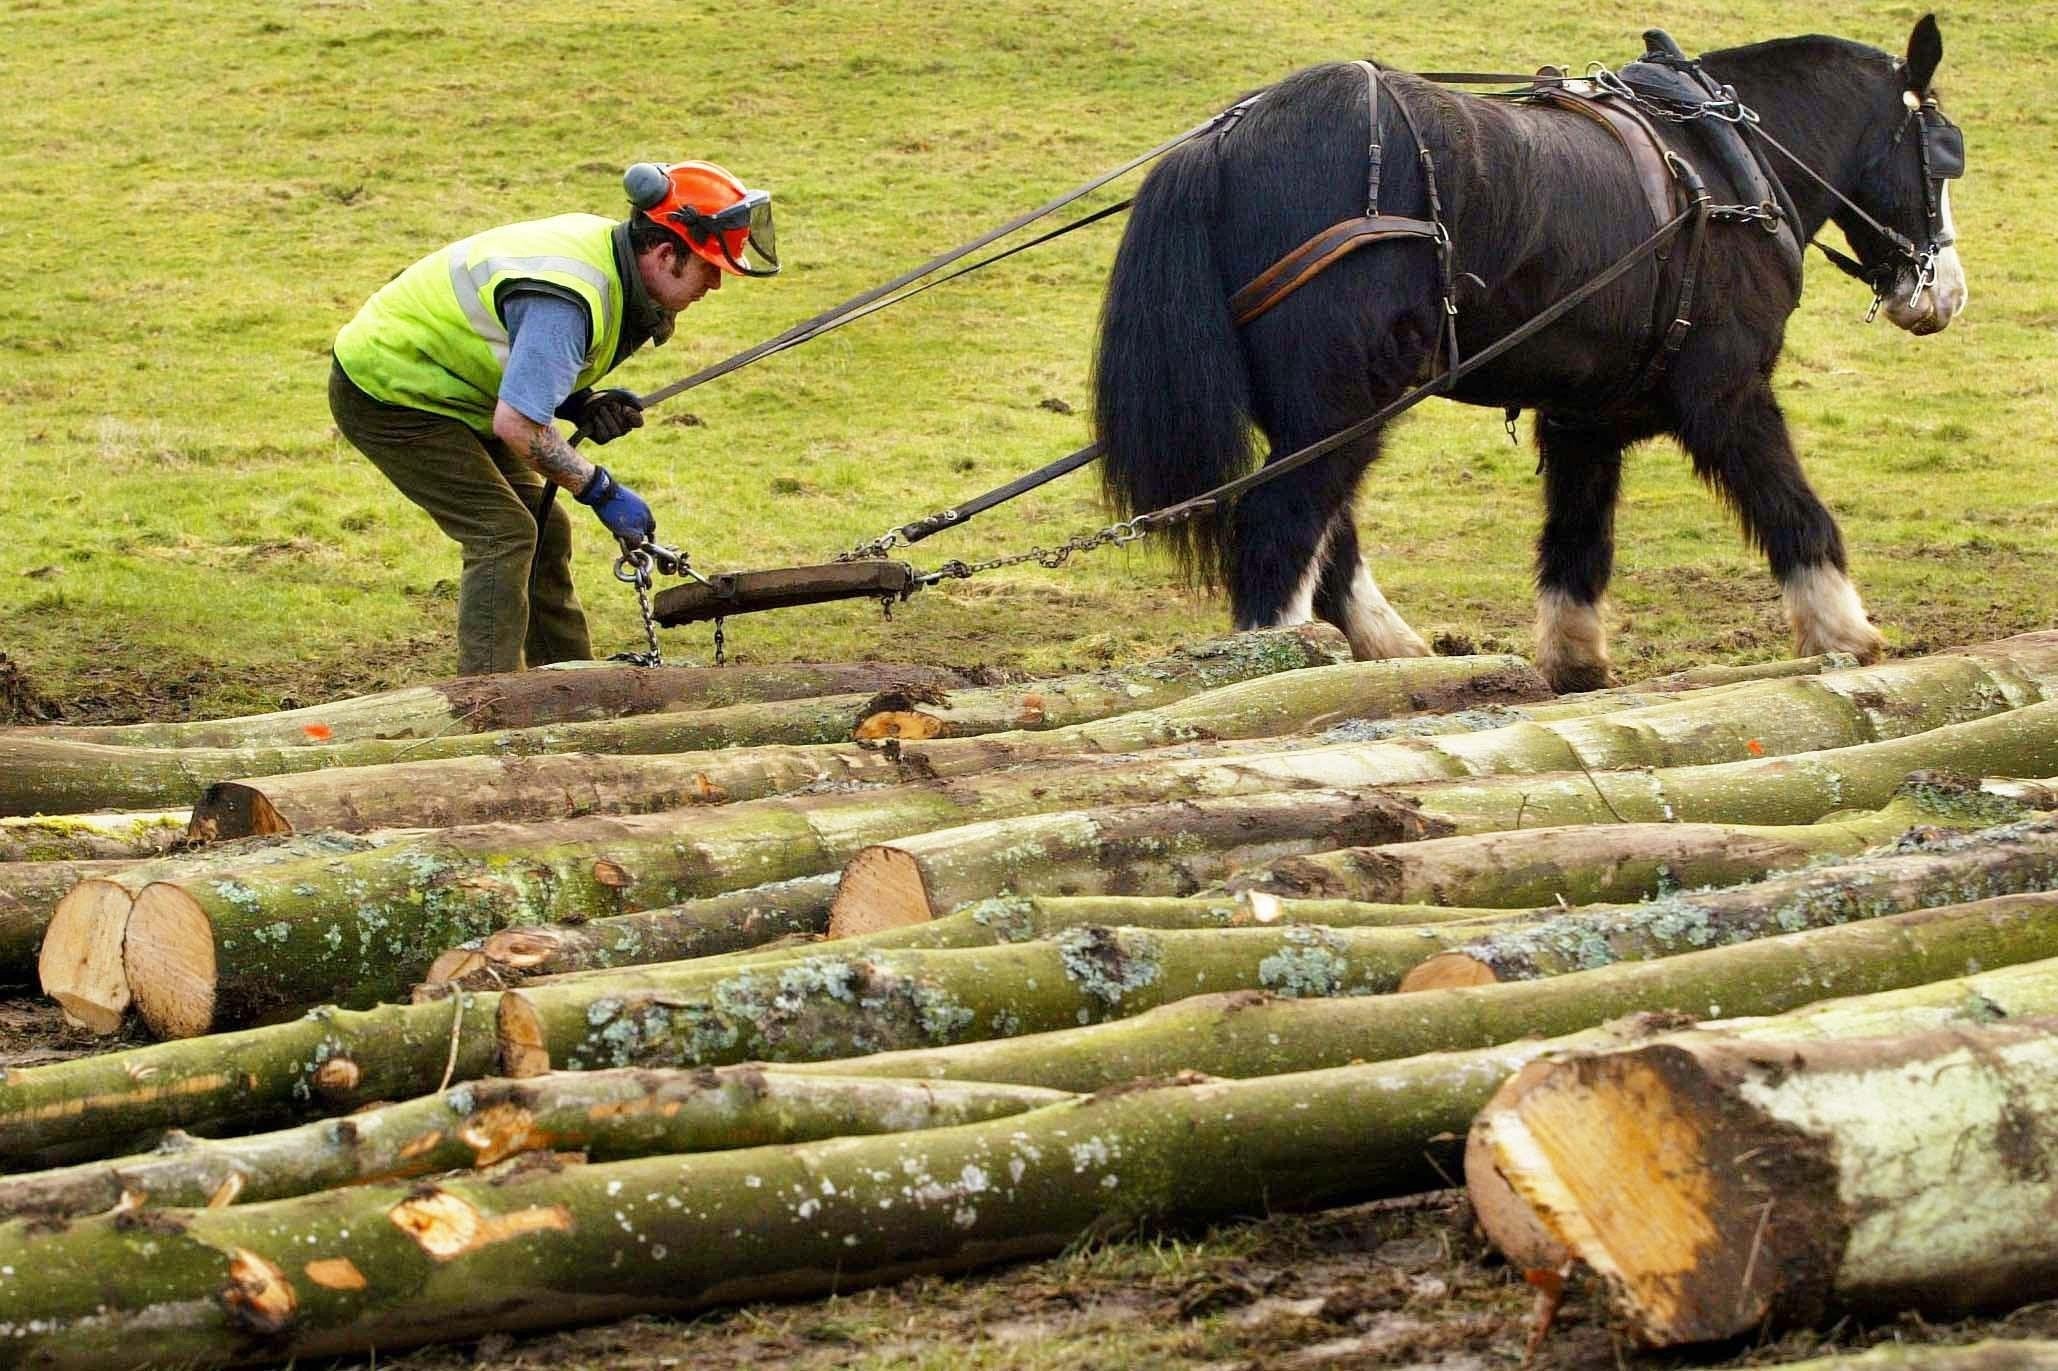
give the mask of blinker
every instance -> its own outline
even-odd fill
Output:
[[[1929,174],[1938,179],[1955,179],[1963,176],[1965,169],[1965,148],[1962,130],[1938,114],[1924,113],[1922,135],[1925,146]]]

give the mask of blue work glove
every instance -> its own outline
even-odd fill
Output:
[[[592,477],[574,498],[593,509],[603,524],[618,538],[631,545],[639,545],[653,536],[656,528],[654,516],[648,504],[631,489],[615,480],[606,468],[596,465]]]
[[[556,410],[557,416],[572,422],[596,445],[603,445],[644,424],[642,401],[634,392],[623,388],[612,388],[596,391],[589,389],[573,392]]]

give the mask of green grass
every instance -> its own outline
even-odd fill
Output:
[[[1631,56],[1648,5],[1335,7],[1069,0],[959,7],[816,2],[672,5],[606,0],[575,7],[354,3],[156,5],[3,3],[8,136],[0,144],[0,255],[10,266],[0,338],[0,647],[75,714],[217,713],[449,672],[456,550],[332,432],[323,397],[329,340],[367,293],[420,253],[485,225],[570,209],[618,210],[620,168],[636,158],[714,157],[778,193],[786,275],[733,284],[685,316],[678,341],[627,363],[620,379],[646,390],[785,326],[1150,144],[1296,65],[1369,52],[1397,65],[1496,66]],[[2058,493],[2049,476],[2058,288],[2046,270],[2056,160],[2038,61],[2058,40],[2051,14],[1980,0],[1944,13],[1946,98],[1971,143],[1972,172],[1953,195],[1974,299],[1970,313],[1932,340],[1859,325],[1863,292],[1817,263],[1779,380],[1810,475],[1842,520],[1859,585],[1895,645],[1914,650],[2058,621]],[[673,402],[605,458],[657,506],[664,535],[713,569],[814,561],[1083,442],[1091,329],[1116,229],[1082,233]],[[887,623],[867,606],[828,606],[733,622],[732,646],[749,660],[870,656],[1057,669],[1145,653],[1219,628],[1223,606],[1175,585],[1161,556],[1128,550],[926,592]],[[1508,446],[1496,413],[1436,404],[1401,426],[1359,503],[1368,556],[1389,597],[1422,631],[1527,650],[1528,547],[1538,519],[1532,452]],[[1626,673],[1786,652],[1773,583],[1669,443],[1632,459],[1612,620]],[[1014,550],[1104,522],[1083,474],[917,549],[921,563]],[[1691,49],[1791,31],[1789,5],[1670,6],[1664,20]],[[603,530],[578,510],[581,585],[606,650],[637,643],[632,599],[610,580]],[[1866,2],[1819,21],[1897,50],[1919,7]],[[675,658],[705,654],[705,633],[681,630],[666,641]]]

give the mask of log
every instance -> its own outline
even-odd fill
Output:
[[[149,922],[152,947],[165,949],[146,969],[157,980],[145,1018],[158,1033],[192,1033],[326,1000],[355,1005],[403,995],[442,950],[505,926],[606,916],[835,869],[865,845],[967,821],[1080,807],[1331,786],[1362,786],[1461,772],[1651,764],[1661,760],[1768,752],[1929,725],[1954,713],[1991,712],[2058,678],[2058,631],[1983,657],[1954,656],[1727,688],[1717,699],[1447,737],[1342,745],[1234,758],[1114,763],[986,776],[865,794],[774,799],[669,814],[461,828],[373,853],[241,877],[159,882],[138,898],[131,918]],[[2000,772],[2058,752],[2058,705],[2033,705],[1994,718],[1987,753],[2014,760],[1978,769]],[[1922,764],[1949,765],[1953,749],[1939,744]],[[1580,777],[1599,797],[1601,781],[1585,770]],[[1841,806],[1828,800],[1806,820]]]
[[[1830,856],[1851,856],[1900,837],[1912,827],[1973,828],[2006,822],[2024,815],[2024,807],[2002,796],[1983,796],[1975,784],[1944,775],[1917,773],[1882,810],[1837,812],[1807,826],[1694,823],[1553,826],[1325,851],[1241,867],[1224,885],[1232,891],[1257,890],[1295,898],[1514,907],[1647,899],[1672,890],[1740,884]]]
[[[493,1074],[495,995],[464,994],[451,1000],[354,1012],[322,1007],[290,1022],[197,1040],[166,1043],[0,1072],[0,1169],[19,1169],[148,1146],[164,1128],[247,1128],[356,1108],[375,1101],[411,1098],[435,1091],[448,1067],[459,1082]]]
[[[290,1023],[10,1071],[0,1076],[0,1169],[110,1155],[149,1141],[166,1128],[248,1128],[433,1092],[457,1046],[451,1080],[464,1081],[493,1073],[498,996],[466,994],[456,1001],[351,1012],[325,1008]],[[1720,967],[1740,949],[1724,949],[1550,982],[1413,996],[1410,1007],[1463,1006],[1521,991],[1478,1032],[1479,1015],[1441,1010],[1455,1037],[1505,1038],[1478,1057],[1458,1054],[1460,1084],[1477,1093],[1459,1098],[1456,1119],[1425,1129],[1425,1134],[1461,1129],[1494,1087],[1542,1044],[1513,1042],[1527,1032],[1528,994],[1541,986],[1607,981],[1618,988],[1595,1011],[1595,1021],[1656,1005],[1709,1004],[1711,983],[1729,1012],[1776,1012],[1842,993],[1864,995],[1894,987],[1892,1015],[1922,1008],[1942,1024],[1964,1014],[1999,1017],[2058,1012],[2058,961],[2011,961],[2008,932],[2025,921],[2018,896],[1987,912],[2002,949],[1997,956],[1968,928],[1907,933],[1919,960],[1899,963],[1875,956],[1853,969],[1847,928],[1817,951],[1804,942],[1822,933],[1781,940],[1793,954],[1755,980],[1738,969],[1738,987],[1721,988]],[[1086,1091],[1180,1070],[1187,1059],[1217,1075],[1254,1075],[1310,1069],[1437,1046],[1435,1030],[1396,1039],[1383,1012],[1368,1026],[1357,1016],[1392,999],[1273,1000],[1261,995],[1200,996],[1129,1021],[1008,1043],[1042,1057],[1056,1088]],[[919,1078],[975,1080],[1010,1068],[976,1044],[932,1053],[885,1054],[839,1063],[781,1067],[781,1074],[891,1076],[897,1063]],[[2001,968],[1944,981],[1954,950]],[[1548,1034],[1578,1015],[1538,1014],[1534,1027]],[[1344,1016],[1333,1034],[1302,1010]],[[1891,1031],[1905,1020],[1874,1018],[1872,1031]],[[1876,947],[1879,935],[1861,924],[1859,937]],[[1905,920],[1950,920],[1932,911]]]
[[[2058,703],[2043,703],[1910,736],[1874,743],[1724,764],[1531,775],[1507,774],[1453,781],[1397,784],[1383,787],[1388,793],[1418,803],[1427,814],[1450,823],[1459,835],[1580,824],[1703,822],[1774,825],[1811,824],[1838,810],[1882,808],[1909,774],[1927,769],[1989,775],[2018,770],[2058,769]]]
[[[394,826],[447,826],[490,821],[531,821],[594,813],[636,813],[762,798],[804,790],[979,774],[1045,759],[1135,752],[1176,745],[1213,752],[1220,740],[1254,740],[1345,718],[1381,718],[1429,703],[1533,699],[1548,689],[1519,657],[1407,659],[1300,668],[1204,691],[1169,705],[1040,731],[1022,730],[888,749],[874,743],[755,747],[654,756],[605,757],[588,754],[455,758],[221,781],[209,786],[193,808],[190,836],[197,841],[329,827],[353,831]]]
[[[2039,892],[1901,914],[1643,962],[1627,962],[1561,977],[1400,995],[1296,1000],[1246,993],[1198,995],[1119,1022],[941,1048],[895,1051],[781,1069],[804,1072],[1008,1082],[1087,1092],[1139,1077],[1188,1070],[1239,1078],[1505,1043],[1526,1036],[1572,1033],[1629,1013],[1667,1010],[1708,1017],[1778,1013],[1824,998],[1868,994],[2058,956],[2058,893]]]
[[[298,747],[323,742],[426,739],[456,734],[477,734],[547,725],[884,690],[946,690],[977,683],[969,674],[935,666],[865,662],[853,664],[796,663],[756,666],[655,668],[604,663],[562,663],[537,670],[459,678],[276,712],[211,720],[85,726],[53,725],[8,731],[14,735],[109,745],[175,748]]]
[[[1645,819],[1670,832],[1679,820],[1718,820],[1734,814],[1782,830],[1818,821],[1849,803],[1870,807],[1888,805],[1911,772],[1921,768],[2005,770],[2014,758],[2024,765],[2058,765],[2058,705],[2037,705],[1992,718],[1941,728],[1912,738],[1806,755],[1697,768],[1670,768],[1648,773],[1581,773],[1391,787],[1387,790],[1423,806],[1423,821],[1474,834],[1520,828],[1531,808],[1557,824],[1619,825],[1621,819]],[[677,909],[663,908],[582,922],[523,928],[487,939],[485,951],[495,976],[553,973],[685,958],[734,947],[733,941],[712,947],[706,916],[692,903]],[[730,939],[725,915],[716,909],[717,939]],[[1986,811],[1973,801],[1959,815],[1972,822]],[[1607,843],[1603,837],[1582,837],[1581,843]]]
[[[858,740],[918,739],[1023,730],[1051,729],[1167,705],[1199,692],[1292,670],[1346,661],[1349,653],[1340,636],[1322,626],[1305,625],[1298,628],[1263,630],[1217,638],[1138,666],[956,693],[947,697],[884,692],[861,709],[850,736]],[[951,727],[934,729],[918,721],[931,717],[952,719]]]
[[[1258,893],[1245,897],[1046,897],[1002,896],[974,902],[933,921],[853,934],[831,932],[824,937],[799,936],[691,960],[691,968],[637,962],[621,967],[604,966],[545,971],[540,965],[527,979],[482,979],[467,988],[548,987],[613,979],[617,985],[636,985],[645,970],[662,977],[678,970],[699,974],[792,963],[823,955],[850,958],[876,951],[965,949],[1050,940],[1080,928],[1186,931],[1303,926],[1316,929],[1415,928],[1424,924],[1449,925],[1460,942],[1478,935],[1473,923],[1484,925],[1518,916],[1504,910],[1284,900]],[[417,994],[441,993],[421,986]]]
[[[1372,792],[1333,788],[1033,815],[945,829],[864,848],[844,868],[830,913],[830,931],[835,937],[928,921],[998,891],[1043,895],[1135,894],[1184,895],[1204,890],[1244,863],[1269,861],[1283,853],[1319,852],[1363,842],[1406,843],[1447,831],[1415,809]]]
[[[188,816],[183,810],[152,811],[0,818],[0,863],[39,861],[139,860],[166,854],[184,839]]]
[[[1311,900],[1283,900],[1259,893],[1233,899],[1194,897],[1006,898],[982,901],[937,921],[858,936],[829,927],[829,908],[839,878],[818,877],[577,925],[550,925],[503,930],[438,958],[427,977],[432,983],[462,978],[467,988],[504,988],[663,962],[704,959],[704,964],[740,961],[775,940],[824,935],[867,948],[949,948],[1028,940],[1085,925],[1190,929],[1294,923],[1351,927],[1389,926],[1490,917],[1506,911]]]
[[[1861,1351],[1847,1351],[1803,1361],[1779,1363],[1766,1371],[2051,1371],[2058,1366],[2058,1341],[2001,1337],[1968,1344],[1924,1344],[1886,1343]]]
[[[718,1065],[747,1060],[800,1061],[1009,1037],[1133,1016],[1200,991],[1251,989],[1294,998],[1377,994],[1394,989],[1409,967],[1464,938],[1435,926],[1328,928],[1293,925],[1194,931],[1078,927],[1047,941],[955,949],[804,953],[770,962],[707,966],[677,963],[503,992],[498,1013],[502,1071],[513,1077],[600,1067]]]
[[[1500,925],[1474,941],[1427,959],[1402,981],[1403,992],[1555,976],[1626,960],[1668,956],[1701,948],[1961,901],[1968,892],[1988,896],[2058,889],[2058,816],[2024,823],[1950,837],[1925,835],[1920,846],[1730,889],[1677,893],[1628,908],[1591,907],[1539,918],[1533,915]]]
[[[1314,790],[1024,817],[937,831],[863,849],[845,868],[831,911],[831,935],[926,921],[995,891],[1060,895],[1107,893],[1186,894],[1224,878],[1230,890],[1254,888],[1301,897],[1393,903],[1450,903],[1510,907],[1637,897],[1663,889],[1753,879],[1778,866],[1794,866],[1824,853],[1855,853],[1898,836],[1917,823],[1966,828],[2021,815],[2020,807],[1959,782],[1917,782],[1897,805],[1870,815],[1803,827],[1647,825],[1537,829],[1514,834],[1440,838],[1452,825],[1373,792]],[[1350,845],[1352,829],[1375,834],[1373,846]]]
[[[0,864],[0,985],[28,984],[34,978],[38,952],[58,903],[81,882],[115,873],[132,863],[115,860],[91,861],[60,861],[29,861]]]
[[[1578,1054],[1532,1063],[1499,1090],[1475,1126],[1473,1145],[1542,1230],[1597,1273],[1618,1317],[1640,1341],[1658,1348],[1725,1338],[1763,1327],[1814,1323],[1835,1312],[1919,1312],[1932,1316],[2027,1303],[2058,1293],[2058,1187],[2058,1017],[1833,1043],[1754,1041],[1709,1033],[1621,1051]],[[1490,1204],[1479,1212],[1494,1237],[1499,1212]]]
[[[116,746],[0,731],[0,815],[107,808],[149,808],[196,803],[208,783],[227,779],[450,757],[571,752],[671,753],[769,743],[806,744],[846,741],[858,715],[876,695],[852,693],[471,734],[448,734],[413,740],[366,739],[288,747],[260,746],[170,749]],[[1132,670],[1155,678],[1184,676],[1187,691],[1237,678],[1332,660],[1340,640],[1332,629],[1304,626],[1225,638]],[[1169,694],[1179,690],[1176,680],[1161,687]]]
[[[2058,810],[2058,778],[2034,779],[1990,778],[1982,783],[1982,788],[1989,793],[2038,810]]]
[[[784,1144],[835,1137],[942,1128],[1014,1115],[1071,1098],[1063,1093],[1019,1086],[784,1077],[747,1066],[716,1071],[559,1073],[520,1081],[490,1079],[331,1120],[258,1135],[207,1140],[175,1133],[149,1153],[0,1179],[0,1217],[48,1222],[106,1212],[257,1203],[377,1180],[393,1180],[489,1166],[530,1150],[580,1154],[592,1161]]]
[[[1672,692],[1706,689],[1745,682],[1795,676],[1816,675],[1857,665],[1855,657],[1845,653],[1827,653],[1808,657],[1743,664],[1707,664],[1636,682],[1629,688],[1649,692]]]
[[[536,977],[600,968],[704,958],[750,949],[794,935],[815,936],[825,933],[838,877],[829,875],[772,883],[667,907],[578,924],[559,924],[510,928],[464,943],[435,959],[424,977],[430,983],[462,982],[470,988],[498,988]]]
[[[138,894],[156,879],[201,876],[228,867],[243,877],[267,867],[289,865],[302,860],[369,851],[386,844],[404,841],[413,834],[398,831],[359,835],[319,833],[286,839],[258,839],[214,850],[187,852],[140,863],[119,861],[79,864],[79,873],[43,918],[45,927],[35,962],[41,989],[60,1004],[69,1022],[99,1033],[117,1032],[133,999],[124,960],[129,918]]]
[[[1434,1140],[1536,1049],[1522,1046],[1241,1081],[1160,1080],[985,1123],[942,1130],[588,1166],[526,1166],[428,1184],[363,1186],[265,1205],[94,1218],[48,1227],[0,1226],[0,1260],[23,1274],[10,1291],[27,1326],[8,1354],[54,1367],[104,1368],[178,1359],[204,1362],[335,1354],[644,1312],[677,1313],[743,1300],[793,1297],[1056,1252],[1083,1239],[1163,1220],[1189,1226],[1235,1215],[1334,1205],[1434,1185],[1441,1146]],[[103,1274],[117,1268],[149,1275],[114,1285]]]
[[[1057,1252],[1080,1239],[1170,1217],[1189,1224],[1261,1211],[1318,1207],[1369,1197],[1390,1188],[1382,1160],[1417,1146],[1409,1123],[1385,1124],[1380,1082],[1369,1073],[1317,1082],[1164,1083],[961,1128],[595,1165],[510,1167],[493,1176],[362,1186],[264,1205],[163,1211],[125,1229],[115,1215],[55,1227],[0,1226],[15,1329],[0,1355],[18,1363],[106,1371],[149,1364],[301,1359],[645,1313],[681,1313],[742,1300],[798,1297]]]

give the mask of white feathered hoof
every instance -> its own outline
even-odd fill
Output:
[[[1799,655],[1808,656],[1832,652],[1847,653],[1866,665],[1880,660],[1885,650],[1885,639],[1870,622],[1859,595],[1843,572],[1825,564],[1800,569],[1783,583],[1782,596]]]
[[[1538,596],[1536,632],[1536,667],[1557,693],[1564,694],[1606,688],[1614,683],[1599,603],[1581,603],[1557,591],[1546,591]]]

